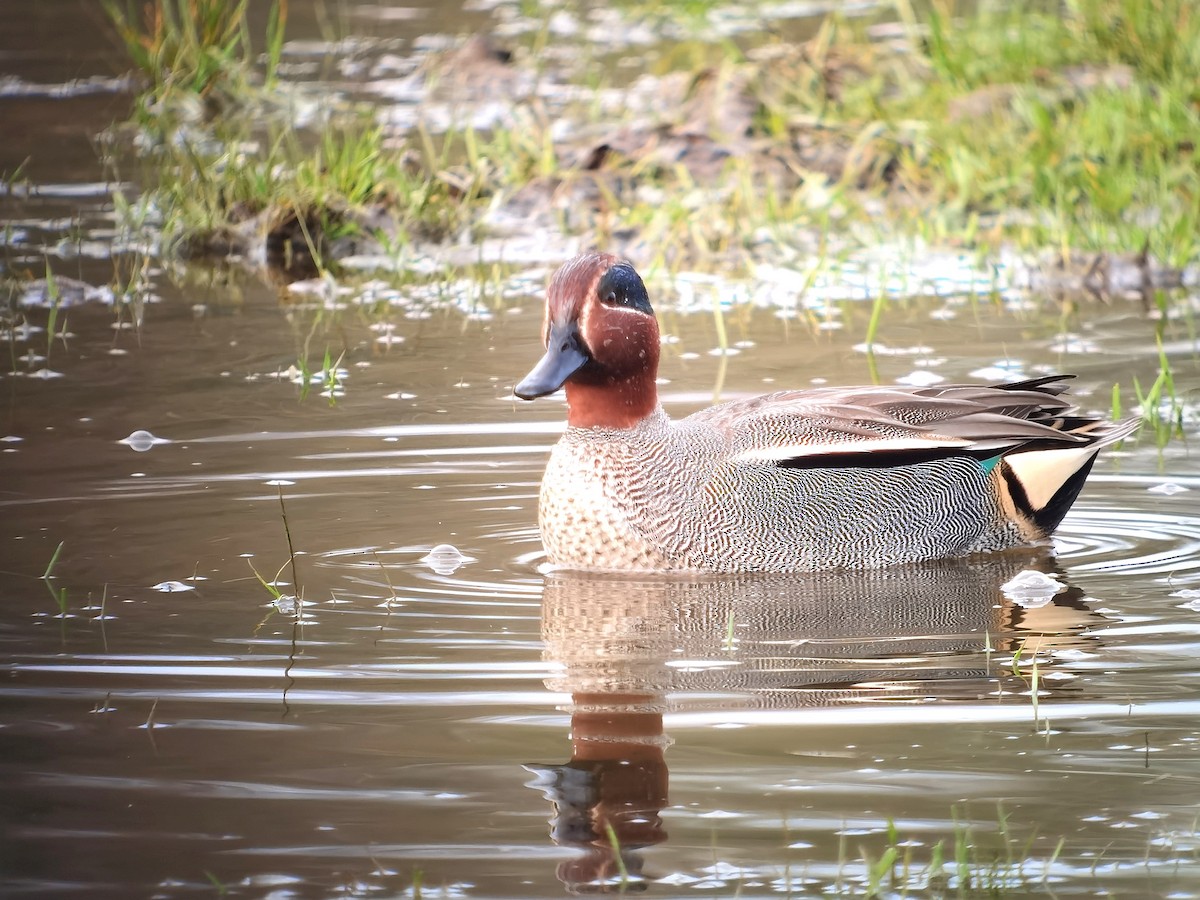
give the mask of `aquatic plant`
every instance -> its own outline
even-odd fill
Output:
[[[53,576],[53,571],[61,555],[65,541],[60,541],[52,555],[42,576],[42,580],[50,580]]]
[[[137,3],[104,0],[104,9],[133,64],[149,84],[141,99],[142,112],[151,117],[153,104],[173,105],[184,102],[188,96],[202,99],[210,116],[223,110],[254,87],[258,60],[247,19],[250,0],[155,0],[142,6],[140,16]],[[265,64],[261,77],[266,86],[273,85],[282,51],[287,15],[287,0],[272,0],[269,8],[265,44]]]
[[[320,395],[326,397],[330,406],[336,405],[337,400],[344,392],[344,384],[345,370],[341,367],[345,353],[344,349],[335,361],[332,355],[330,348],[326,346],[320,370],[314,372],[309,365],[306,352],[299,357],[296,364],[299,374],[297,379],[300,386],[300,397],[302,401],[306,399],[313,384],[325,385]]]
[[[1173,370],[1164,348],[1160,334],[1157,341],[1158,355],[1158,369],[1155,380],[1145,389],[1135,376],[1133,382],[1138,407],[1147,431],[1152,435],[1158,448],[1162,449],[1174,438],[1184,439],[1184,404],[1176,389]]]
[[[922,861],[917,854],[920,845],[903,838],[895,821],[888,819],[883,846],[877,855],[866,847],[860,847],[858,860],[852,861],[844,844],[839,854],[839,874],[831,893],[837,896],[862,894],[869,897],[922,895],[968,897],[1003,897],[1012,893],[1023,896],[1028,890],[1045,884],[1047,876],[1062,854],[1067,839],[1059,838],[1046,856],[1040,858],[1032,849],[1039,838],[1035,830],[1021,840],[1010,825],[1011,814],[997,803],[995,828],[985,832],[965,821],[962,809],[951,809],[953,825],[952,837],[938,841],[929,847],[927,860]]]

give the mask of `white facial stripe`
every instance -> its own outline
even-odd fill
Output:
[[[580,306],[578,320],[579,332],[584,344],[590,348],[588,338],[590,327],[589,325],[592,307],[596,303],[595,296],[597,287],[603,272],[597,272],[591,282]]]
[[[648,318],[647,314],[640,310],[631,307],[621,306],[612,306],[605,304],[604,307],[606,311],[635,315],[644,318]]]

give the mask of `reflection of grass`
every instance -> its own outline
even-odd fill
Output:
[[[631,885],[630,875],[623,856],[619,838],[611,822],[605,822],[604,826],[606,835],[613,855],[613,861],[617,869],[619,887],[622,893]]]
[[[217,892],[217,895],[223,897],[228,895],[228,887],[213,873],[207,869],[203,871],[205,876]]]

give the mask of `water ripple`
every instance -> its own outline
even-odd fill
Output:
[[[1200,516],[1177,513],[1163,513],[1112,507],[1100,508],[1082,506],[1072,511],[1057,534],[1055,543],[1063,562],[1070,565],[1074,571],[1118,571],[1130,574],[1171,574],[1176,576],[1200,570]]]

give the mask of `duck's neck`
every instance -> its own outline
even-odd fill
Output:
[[[583,382],[568,381],[565,388],[568,411],[567,423],[569,427],[590,428],[625,429],[635,427],[653,413],[658,407],[657,389],[653,377],[646,377],[646,373],[617,381]]]

